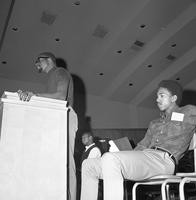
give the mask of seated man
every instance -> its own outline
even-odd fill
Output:
[[[82,181],[81,200],[96,200],[98,192],[98,180],[103,178],[104,186],[104,200],[123,200],[123,180],[128,179],[137,181],[147,179],[154,176],[164,174],[173,174],[175,169],[175,165],[187,149],[193,136],[196,123],[196,107],[192,105],[188,105],[183,107],[178,107],[182,97],[182,87],[177,82],[170,80],[165,80],[160,82],[157,93],[157,105],[161,112],[160,114],[160,118],[153,120],[150,124],[143,140],[138,143],[134,150],[130,151],[109,152],[104,154],[101,158],[95,159],[86,159],[82,165]]]
[[[84,144],[85,148],[85,150],[82,155],[81,164],[83,161],[84,160],[88,158],[97,158],[101,157],[101,152],[99,148],[98,148],[94,142],[93,136],[91,132],[85,132],[82,136],[82,143]]]

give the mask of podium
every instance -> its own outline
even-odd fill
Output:
[[[0,110],[1,122],[0,143],[0,200],[67,200],[67,116],[68,110],[66,101],[52,99],[33,96],[29,102],[20,101],[17,93],[5,92],[4,93],[1,99]]]

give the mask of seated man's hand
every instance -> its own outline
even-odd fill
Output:
[[[34,94],[31,92],[27,91],[23,92],[22,90],[18,90],[17,92],[19,97],[21,101],[29,101]]]

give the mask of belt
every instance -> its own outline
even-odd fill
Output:
[[[169,156],[173,161],[176,166],[176,160],[174,156],[168,151],[162,148],[155,146],[151,147],[151,149],[153,149],[157,150],[162,151],[168,154]]]

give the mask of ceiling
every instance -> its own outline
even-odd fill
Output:
[[[43,51],[51,51],[58,57],[67,61],[69,71],[79,78],[83,83],[87,94],[99,96],[107,99],[137,106],[152,107],[154,101],[152,101],[158,82],[163,79],[171,79],[179,81],[187,91],[196,91],[196,0],[190,0],[99,0],[35,0],[31,1],[23,0],[0,0],[0,78],[4,78],[21,81],[28,81],[34,83],[41,83],[45,80],[35,71],[34,62],[37,54]]]

